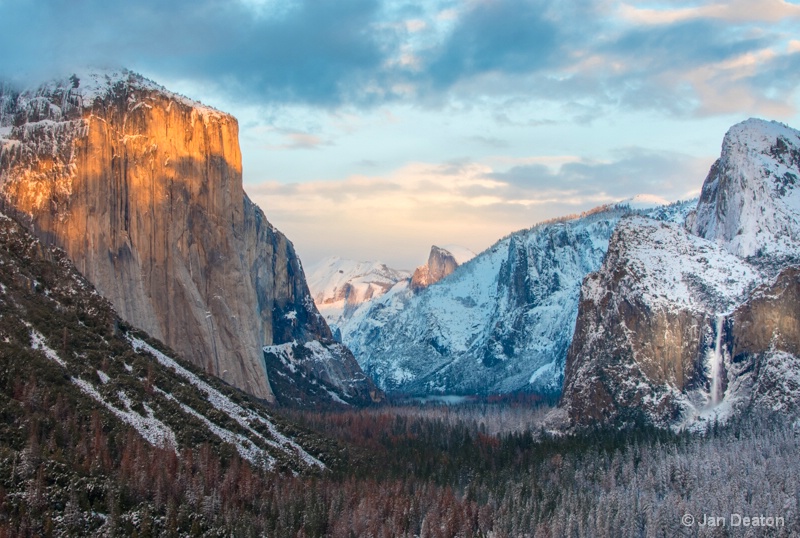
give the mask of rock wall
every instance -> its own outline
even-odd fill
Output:
[[[800,132],[780,123],[754,119],[750,119],[731,127],[724,137],[720,157],[712,167],[703,185],[696,213],[687,224],[693,233],[721,245],[738,256],[749,258],[800,258],[800,169]]]
[[[297,340],[332,338],[329,330],[312,303],[294,247],[244,194],[237,121],[231,116],[203,106],[169,92],[140,76],[127,73],[94,76],[88,87],[54,84],[29,93],[8,93],[2,96],[4,114],[0,121],[8,135],[0,143],[0,185],[5,207],[20,216],[39,237],[64,249],[79,268],[125,319],[165,342],[188,359],[229,382],[263,399],[275,400],[265,370],[262,346]]]
[[[800,415],[800,267],[795,266],[784,269],[775,280],[756,289],[749,301],[737,308],[731,317],[729,341],[732,356],[729,376],[733,387],[741,386],[747,389],[750,395],[745,403],[759,409]]]
[[[431,249],[427,263],[417,268],[413,273],[410,284],[410,288],[414,291],[418,291],[438,282],[455,271],[459,264],[451,252],[434,245]]]
[[[720,157],[707,175],[696,211],[687,218],[685,227],[638,217],[624,220],[617,228],[601,270],[584,280],[574,338],[568,353],[561,404],[573,425],[642,420],[662,426],[688,426],[726,419],[748,408],[798,415],[800,409],[800,273],[797,268],[800,213],[800,191],[796,187],[800,171],[800,133],[782,124],[751,119],[732,127],[726,135]]]

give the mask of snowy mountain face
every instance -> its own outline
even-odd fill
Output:
[[[581,282],[586,275],[600,267],[612,232],[618,220],[632,211],[627,207],[610,207],[581,218],[552,222],[510,235],[463,265],[441,281],[417,292],[406,282],[400,282],[383,296],[361,306],[341,328],[342,341],[351,348],[363,369],[383,390],[419,394],[442,393],[501,393],[519,390],[558,391],[577,313]],[[675,218],[686,213],[687,205],[660,209],[663,218]]]
[[[574,338],[568,353],[561,405],[573,425],[640,420],[661,426],[695,427],[751,409],[794,414],[800,413],[800,384],[796,374],[800,366],[800,283],[796,263],[798,214],[792,178],[799,176],[798,133],[787,127],[759,120],[749,120],[732,128],[726,136],[721,156],[706,179],[696,213],[689,215],[686,226],[640,217],[624,219],[614,232],[603,267],[584,281]]]
[[[721,157],[712,167],[703,187],[696,214],[688,223],[692,232],[720,245],[739,257],[800,257],[800,133],[782,124],[754,119],[750,119],[731,128],[724,138]]]
[[[411,274],[407,271],[393,269],[380,262],[362,262],[334,257],[329,257],[311,267],[307,276],[307,280],[310,291],[318,310],[325,318],[335,335],[338,335],[338,327],[344,323],[360,305],[383,295],[398,282],[410,278]]]

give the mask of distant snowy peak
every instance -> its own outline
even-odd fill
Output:
[[[632,209],[637,210],[644,210],[653,209],[662,206],[670,205],[670,202],[662,197],[656,195],[643,193],[620,201],[618,205],[628,206]]]
[[[475,254],[467,248],[454,245],[443,247],[432,245],[427,263],[417,268],[412,276],[410,288],[416,291],[423,289],[441,280],[452,273],[458,266],[463,264],[475,257]]]
[[[383,295],[398,282],[409,279],[412,274],[407,271],[394,269],[379,261],[369,262],[362,262],[336,257],[328,257],[311,267],[307,279],[310,291],[318,309],[335,330],[359,305]]]
[[[767,256],[800,257],[800,148],[800,132],[780,123],[756,119],[750,119],[732,127],[725,136],[720,159],[713,165],[704,183],[696,213],[687,223],[692,232],[720,245],[733,254],[744,257],[763,257]]]
[[[411,277],[408,271],[392,269],[380,261],[370,262],[362,262],[336,257],[328,257],[310,268],[307,280],[313,297],[318,306],[329,304],[343,300],[349,303],[359,303],[369,299],[376,295],[381,295],[399,281]]]

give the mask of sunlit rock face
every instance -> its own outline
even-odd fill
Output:
[[[688,216],[685,227],[638,217],[623,220],[614,232],[603,267],[584,280],[574,338],[568,353],[561,403],[573,425],[643,421],[662,426],[696,427],[752,409],[798,414],[800,347],[798,268],[800,205],[796,185],[800,170],[800,133],[781,124],[752,119],[732,127],[724,139],[721,157],[713,166],[705,182],[696,211]]]
[[[756,289],[749,301],[737,308],[732,316],[730,336],[728,341],[731,351],[731,376],[739,386],[750,389],[752,404],[765,410],[786,412],[796,414],[800,413],[800,267],[795,266],[783,270],[775,280]]]
[[[431,249],[427,263],[417,268],[414,272],[411,279],[410,287],[414,292],[425,288],[439,281],[452,273],[457,268],[459,264],[454,255],[447,250],[441,248],[434,245]]]
[[[294,341],[331,340],[330,330],[314,308],[293,245],[267,221],[262,212],[244,195],[237,123],[233,117],[178,96],[135,74],[123,72],[83,75],[80,81],[61,81],[21,94],[3,87],[0,97],[0,185],[5,207],[20,216],[39,237],[64,249],[83,273],[127,320],[162,340],[189,359],[253,395],[274,400],[264,365],[262,346]]]

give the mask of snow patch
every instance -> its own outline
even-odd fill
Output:
[[[97,370],[96,372],[102,384],[106,384],[110,381],[110,377],[104,372],[100,370]]]
[[[135,351],[140,353],[144,351],[154,357],[162,365],[171,369],[205,394],[209,403],[235,421],[253,436],[262,440],[266,444],[284,452],[297,456],[300,460],[310,467],[327,468],[322,462],[309,454],[298,444],[278,431],[277,427],[264,416],[253,411],[240,406],[172,359],[137,337],[127,336]],[[253,424],[259,424],[265,426],[274,440],[266,438],[253,428]],[[249,445],[244,444],[242,450],[247,451]]]
[[[42,351],[47,358],[66,368],[67,366],[66,362],[58,356],[56,352],[46,345],[44,336],[33,328],[30,328],[31,347],[32,349]]]
[[[535,371],[531,376],[529,380],[529,384],[533,384],[541,378],[545,378],[547,376],[553,376],[556,372],[556,365],[555,361],[542,366]]]
[[[89,383],[79,378],[72,377],[71,381],[85,393],[100,403],[121,420],[131,426],[147,441],[153,446],[166,448],[177,451],[177,444],[174,432],[165,424],[155,417],[152,410],[146,403],[142,404],[148,416],[143,416],[131,408],[131,401],[123,391],[119,391],[117,395],[123,403],[125,410],[120,409],[110,403]]]

